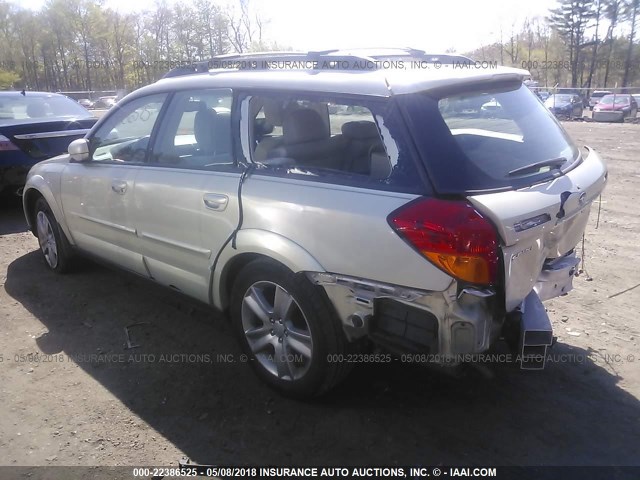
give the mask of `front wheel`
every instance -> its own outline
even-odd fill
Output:
[[[336,361],[346,349],[346,340],[335,312],[324,292],[314,285],[302,274],[295,274],[279,264],[268,260],[256,260],[247,265],[240,273],[235,281],[231,302],[231,315],[235,330],[254,370],[266,383],[285,394],[297,397],[310,397],[322,394],[337,384],[348,372],[348,364]]]
[[[39,198],[36,203],[35,208],[35,220],[36,232],[42,254],[46,265],[52,270],[57,273],[64,273],[69,270],[72,258],[71,248],[66,238],[60,228],[48,204],[43,198]]]

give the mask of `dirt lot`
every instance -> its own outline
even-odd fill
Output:
[[[595,229],[598,204],[594,206],[585,242],[585,273],[575,280],[575,292],[547,304],[559,340],[552,352],[557,359],[541,372],[523,372],[512,366],[494,365],[485,370],[470,368],[455,376],[403,364],[358,367],[344,385],[318,403],[301,403],[279,397],[259,382],[247,366],[239,361],[239,351],[224,319],[178,295],[131,276],[91,263],[73,275],[57,276],[45,269],[34,237],[26,231],[18,201],[0,209],[0,465],[175,465],[182,455],[201,463],[238,464],[335,464],[640,465],[640,318],[636,312],[640,301],[640,217],[636,208],[640,200],[640,125],[599,124],[574,122],[565,125],[578,144],[591,144],[609,161],[610,183],[603,197],[599,228]],[[143,322],[130,330],[137,348],[126,349],[125,326]]]

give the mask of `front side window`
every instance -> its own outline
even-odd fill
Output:
[[[445,194],[462,194],[503,189],[520,188],[551,179],[575,165],[579,158],[579,152],[566,133],[545,106],[541,104],[530,90],[520,83],[511,82],[507,84],[491,84],[467,87],[463,91],[439,94],[421,93],[402,96],[401,101],[404,105],[408,120],[421,155],[438,192]],[[566,94],[567,100],[571,102],[571,96]]]
[[[214,169],[234,166],[231,111],[233,98],[231,90],[227,89],[188,91],[176,93],[170,104],[158,134],[151,159],[151,163],[160,166],[195,169]]]
[[[249,107],[252,125],[249,129],[252,161],[261,167],[258,171],[269,174],[330,183],[344,184],[377,189],[423,193],[425,186],[416,169],[415,158],[406,140],[406,133],[398,111],[388,99],[330,97],[325,94],[316,95],[312,94],[266,95],[251,96]]]
[[[110,162],[143,163],[147,161],[148,155],[149,140],[163,104],[166,99],[166,94],[156,94],[131,101],[114,111],[98,129],[90,140],[90,149],[93,161]]]

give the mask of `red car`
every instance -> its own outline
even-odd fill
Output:
[[[592,117],[594,121],[609,122],[623,122],[625,118],[635,118],[638,110],[638,104],[632,95],[628,94],[610,94],[605,96],[594,106]]]

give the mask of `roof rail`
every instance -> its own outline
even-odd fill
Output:
[[[165,74],[163,78],[204,73],[214,70],[262,70],[279,69],[356,71],[394,68],[392,62],[407,61],[447,64],[470,64],[474,62],[469,58],[461,55],[451,54],[434,54],[411,48],[393,48],[363,49],[342,50],[336,49],[319,51],[299,52],[288,51],[272,52],[262,52],[235,54],[227,54],[215,56],[208,60],[196,62],[188,66],[177,67]]]

